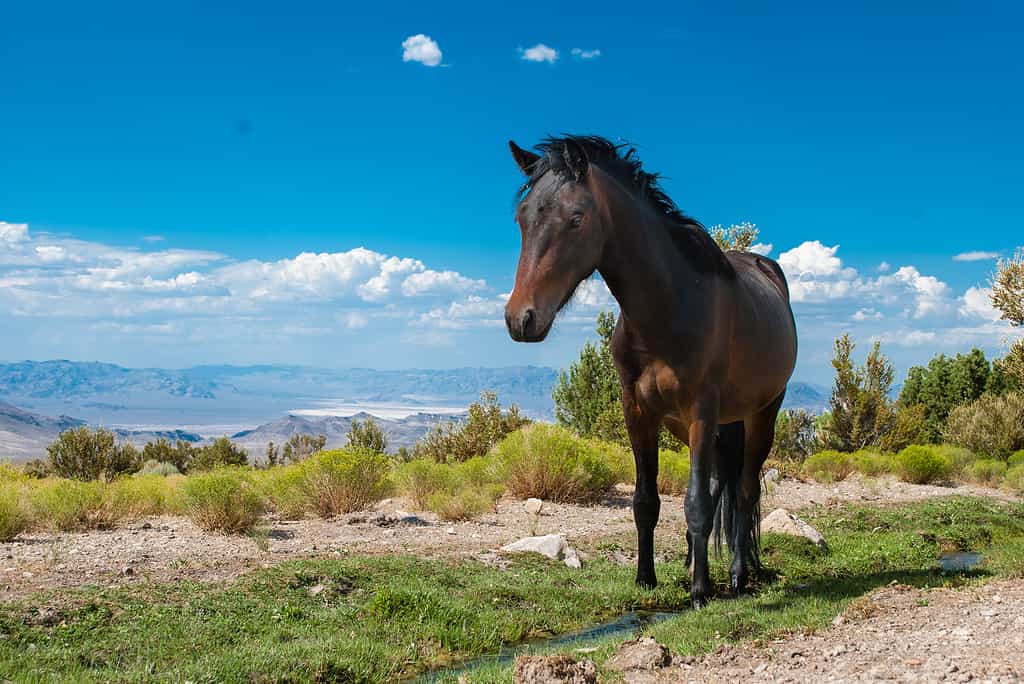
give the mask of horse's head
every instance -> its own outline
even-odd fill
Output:
[[[529,180],[524,187],[528,191],[517,207],[516,220],[520,227],[522,242],[514,288],[505,308],[505,319],[511,338],[523,342],[538,342],[545,339],[559,310],[569,301],[578,285],[596,269],[605,243],[605,229],[596,199],[591,168],[584,150],[567,146],[558,158],[544,157],[523,149],[510,141],[512,156]]]

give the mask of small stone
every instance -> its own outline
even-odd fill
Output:
[[[754,668],[753,673],[755,674],[759,674],[763,672],[767,669],[767,664],[765,663],[760,663]]]
[[[532,515],[539,515],[543,507],[543,500],[536,498],[528,498],[524,505],[526,512]]]
[[[457,530],[453,527],[449,527],[444,531],[449,535],[455,535]]]
[[[776,468],[768,468],[764,473],[763,478],[766,483],[774,483],[778,482],[781,478],[780,471]]]
[[[134,570],[129,564],[121,568],[121,574],[125,576],[130,576],[134,575]]]
[[[554,655],[552,656],[521,656],[516,659],[513,674],[513,684],[596,684],[598,680],[596,666],[591,660],[578,661],[568,655]]]
[[[650,637],[643,637],[623,643],[618,650],[605,664],[606,668],[614,671],[623,672],[633,670],[651,670],[668,666],[671,662],[671,657],[667,648]]]
[[[315,597],[323,593],[325,589],[325,585],[321,584],[317,584],[312,586],[308,587],[307,592],[311,597]]]
[[[805,538],[821,548],[827,547],[825,540],[818,530],[792,513],[781,507],[773,511],[761,521],[761,531]]]

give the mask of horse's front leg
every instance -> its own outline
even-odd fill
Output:
[[[712,490],[712,473],[717,460],[717,405],[698,408],[690,427],[690,479],[685,506],[692,567],[691,596],[694,606],[699,608],[705,604],[712,592],[709,568],[708,551],[709,538],[713,528],[715,509],[715,494]]]
[[[658,436],[660,419],[642,410],[631,391],[623,391],[623,406],[627,429],[635,459],[636,471],[636,483],[633,501],[634,518],[638,536],[638,551],[636,583],[642,588],[653,589],[657,584],[654,562],[653,538],[660,512],[660,499],[657,488],[658,466]]]

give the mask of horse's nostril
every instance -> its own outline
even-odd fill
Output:
[[[523,313],[522,318],[521,329],[524,336],[529,334],[531,326],[535,319],[535,314],[533,309],[528,309]]]

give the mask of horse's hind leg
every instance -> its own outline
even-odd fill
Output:
[[[736,493],[733,549],[735,553],[730,572],[732,589],[738,593],[745,589],[749,575],[749,565],[759,568],[758,529],[759,525],[761,488],[761,469],[773,445],[777,414],[784,398],[784,392],[767,407],[744,421],[745,440],[742,469]]]

